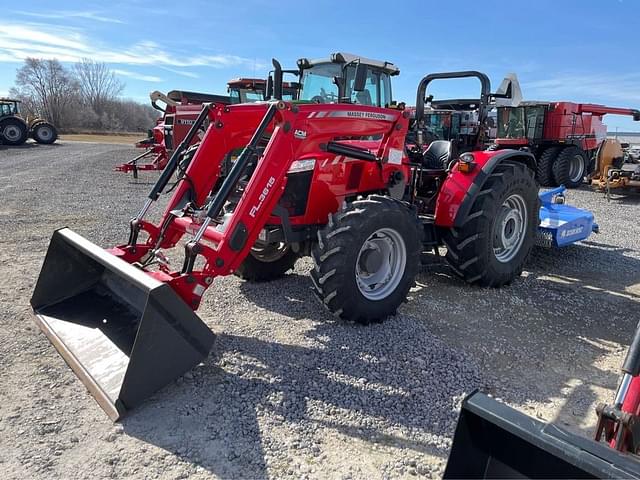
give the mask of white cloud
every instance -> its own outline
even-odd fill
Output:
[[[42,13],[22,11],[12,11],[11,13],[30,17],[48,19],[57,19],[78,18],[107,23],[113,23],[124,24],[125,22],[119,19],[102,15],[98,12],[88,11],[62,11],[47,13]]]
[[[166,67],[160,66],[159,68],[179,75],[191,78],[199,78],[201,77],[197,74],[189,71],[183,70],[174,69]]]
[[[637,104],[640,100],[640,91],[638,87],[640,80],[640,73],[628,73],[619,75],[611,74],[591,74],[565,73],[544,79],[522,83],[522,89],[527,99],[539,98],[546,99],[608,102],[620,102],[624,107],[630,103]]]
[[[132,78],[138,80],[150,82],[160,82],[164,80],[160,77],[149,75],[139,74],[139,73],[118,69],[114,69],[113,71],[115,74]]]
[[[214,68],[222,68],[242,66],[246,67],[267,68],[264,64],[257,65],[254,60],[227,54],[214,54],[184,55],[172,54],[153,41],[141,41],[129,46],[116,49],[100,43],[75,29],[46,24],[17,24],[5,23],[0,25],[0,62],[12,62],[21,61],[29,57],[51,59],[55,58],[63,62],[76,62],[86,57],[107,63],[137,65],[149,65],[169,67],[189,67],[204,66]],[[182,71],[185,76],[196,75]]]

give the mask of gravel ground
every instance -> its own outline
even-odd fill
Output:
[[[640,295],[640,198],[615,196],[610,203],[586,188],[569,193],[569,202],[594,211],[603,233],[582,244],[559,251],[536,249],[523,276],[506,289],[490,290],[468,287],[440,267],[421,274],[408,302],[395,318],[368,328],[342,323],[325,313],[310,293],[309,260],[299,260],[293,273],[276,282],[254,285],[232,277],[215,280],[198,314],[219,335],[215,351],[202,365],[167,387],[117,425],[112,424],[33,323],[29,299],[53,229],[67,225],[102,247],[125,241],[128,219],[139,207],[156,173],[142,173],[138,182],[112,170],[116,164],[135,155],[134,149],[116,145],[62,142],[52,146],[31,145],[0,151],[0,376],[0,468],[4,478],[244,478],[291,477],[384,478],[439,477],[444,467],[462,396],[476,388],[484,388],[520,410],[589,436],[594,426],[594,403],[611,398],[626,345],[638,319]]]

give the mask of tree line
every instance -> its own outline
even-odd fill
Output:
[[[57,60],[27,58],[24,65],[18,69],[15,81],[15,87],[10,90],[10,95],[22,101],[21,109],[23,116],[36,116],[44,118],[52,123],[63,132],[86,131],[129,132],[145,131],[154,125],[159,113],[151,107],[122,97],[125,84],[119,80],[106,64],[85,59],[70,67],[66,67]]]

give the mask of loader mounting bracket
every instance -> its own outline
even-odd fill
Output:
[[[640,451],[640,417],[627,412],[624,412],[618,408],[607,405],[601,403],[597,406],[596,411],[598,415],[598,420],[595,437],[595,441],[601,441],[604,434],[604,440],[609,443],[615,440],[615,448],[620,451],[627,451],[632,453],[636,453]]]

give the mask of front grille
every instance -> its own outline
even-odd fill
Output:
[[[288,174],[286,187],[279,201],[279,205],[287,210],[291,217],[305,215],[311,182],[313,175],[313,171],[307,171],[303,172]]]

